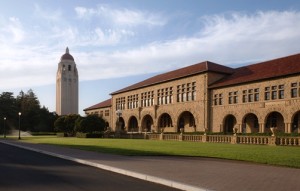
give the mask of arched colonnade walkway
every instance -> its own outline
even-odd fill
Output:
[[[237,128],[237,132],[242,133],[264,133],[271,132],[270,127],[275,127],[277,132],[289,133],[298,132],[300,125],[300,111],[295,112],[291,117],[285,115],[278,111],[272,111],[262,116],[258,115],[253,112],[248,113],[239,118],[233,114],[229,114],[225,115],[220,126],[220,130],[226,133],[232,133],[234,128]]]

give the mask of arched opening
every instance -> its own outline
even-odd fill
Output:
[[[119,118],[116,124],[119,124],[120,130],[123,130],[124,132],[125,128],[125,123],[123,117],[119,117]]]
[[[256,115],[252,113],[247,114],[244,118],[242,128],[242,133],[255,133],[259,132],[259,126],[258,119]]]
[[[105,122],[105,130],[107,130],[109,126],[109,123],[107,122]]]
[[[180,132],[180,130],[182,127],[185,131],[190,128],[194,130],[195,130],[195,119],[192,113],[188,111],[186,111],[182,113],[181,114],[179,117],[178,123],[178,127],[177,131]],[[189,131],[191,131],[190,129]]]
[[[292,132],[297,133],[299,132],[300,122],[300,111],[299,111],[294,115],[292,125]]]
[[[150,115],[146,115],[146,117],[145,115],[142,121],[142,129],[147,131],[148,132],[152,131],[151,130],[152,125],[153,127],[153,120],[151,116]]]
[[[271,112],[267,117],[265,125],[266,131],[267,129],[270,133],[270,127],[272,127],[276,128],[277,132],[284,132],[285,130],[284,119],[282,115],[278,112]]]
[[[159,128],[173,127],[172,120],[169,114],[165,113],[161,115],[159,119]]]
[[[138,122],[136,117],[135,116],[131,116],[133,117],[130,117],[128,125],[128,131],[131,132],[138,132],[139,131],[138,126]]]
[[[233,115],[229,115],[225,117],[224,123],[223,130],[225,134],[229,133],[233,133],[233,129],[237,122],[236,123],[236,119]]]

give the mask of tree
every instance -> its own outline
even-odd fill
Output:
[[[55,131],[59,132],[63,132],[69,135],[73,136],[75,132],[75,124],[77,119],[80,118],[80,115],[76,114],[69,114],[71,115],[62,116],[56,119],[55,123],[54,121]]]
[[[61,116],[57,118],[54,123],[54,130],[57,132],[64,132],[65,122],[64,123],[65,119],[65,116]]]
[[[40,107],[40,103],[32,89],[28,90],[26,94],[22,91],[19,94],[16,99],[16,100],[19,110],[21,113],[22,124],[21,129],[24,131],[35,131],[35,127],[39,124],[40,120],[39,117]]]
[[[104,131],[105,127],[105,120],[101,118],[96,115],[89,115],[83,118],[78,122],[76,130],[80,131],[78,132],[88,133],[92,133],[98,131],[98,132],[103,131]]]
[[[41,132],[53,132],[54,130],[54,125],[53,125],[55,121],[58,117],[56,113],[54,112],[49,112],[49,110],[44,106],[40,109],[39,110],[38,116],[39,118],[39,123],[34,127],[34,131]]]
[[[9,128],[14,126],[18,124],[16,122],[17,118],[17,114],[16,101],[14,97],[12,92],[2,92],[4,93],[0,94],[0,116],[2,119],[6,118],[6,130],[8,131]],[[1,128],[1,132],[2,132],[4,124],[2,123],[0,123]]]

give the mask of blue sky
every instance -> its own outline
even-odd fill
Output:
[[[57,65],[67,46],[74,58],[78,68],[80,84],[79,91],[79,110],[82,115],[83,109],[109,98],[109,93],[157,74],[207,60],[232,67],[237,67],[243,65],[294,54],[300,53],[300,0],[270,0],[266,1],[256,0],[229,0],[225,1],[213,0],[121,0],[117,1],[85,0],[0,0],[0,92],[7,91],[14,92],[16,96],[20,90],[26,91],[31,88],[37,95],[42,105],[46,106],[51,111],[55,111],[55,81]]]

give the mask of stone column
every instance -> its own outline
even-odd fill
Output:
[[[260,128],[258,129],[260,129],[259,132],[261,133],[265,133],[265,123],[259,123]]]
[[[285,123],[285,133],[291,133],[291,123]]]
[[[242,124],[238,124],[238,132],[236,133],[242,133],[242,127],[243,125]]]

